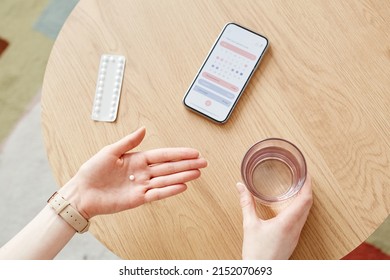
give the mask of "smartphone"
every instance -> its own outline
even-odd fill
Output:
[[[189,109],[218,123],[225,123],[230,116],[239,99],[253,74],[257,68],[268,46],[268,39],[261,35],[235,23],[228,23],[224,27],[199,70],[183,99],[184,106]]]

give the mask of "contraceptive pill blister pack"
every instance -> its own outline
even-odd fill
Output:
[[[121,55],[105,54],[101,56],[96,87],[92,111],[92,119],[96,121],[112,122],[116,121],[119,104],[123,79],[125,64],[125,57]]]

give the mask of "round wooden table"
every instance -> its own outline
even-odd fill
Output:
[[[101,148],[142,126],[147,127],[147,137],[136,150],[173,146],[188,146],[197,148],[209,163],[199,179],[189,183],[189,189],[183,194],[116,214],[94,218],[90,230],[93,235],[117,255],[126,259],[241,259],[242,217],[235,183],[241,180],[240,165],[246,150],[257,141],[270,137],[284,138],[296,144],[304,154],[313,180],[314,204],[292,259],[339,259],[365,240],[390,214],[390,44],[390,9],[388,1],[285,1],[227,0],[223,1],[135,0],[110,1],[102,0],[81,0],[70,15],[56,41],[48,63],[44,80],[42,100],[42,126],[48,157],[55,176],[60,186],[72,177],[81,165]],[[228,22],[236,22],[269,38],[270,47],[228,122],[224,125],[217,125],[184,108],[182,98],[222,27]],[[91,117],[100,57],[104,53],[121,54],[127,58],[117,121],[113,123],[94,122]],[[259,206],[258,213],[265,218],[273,216],[269,208]]]

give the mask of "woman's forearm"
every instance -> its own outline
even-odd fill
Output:
[[[69,224],[58,215],[55,212],[49,205],[46,205],[40,213],[14,237],[0,249],[0,259],[53,259],[58,254],[74,235],[77,232]]]

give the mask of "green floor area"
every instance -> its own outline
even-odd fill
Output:
[[[385,253],[389,254],[390,256],[390,215],[389,215],[382,225],[367,239],[367,242],[371,244],[380,249]]]
[[[55,39],[65,19],[78,1],[72,0],[33,0],[29,1],[19,0],[2,0],[0,3],[0,37],[2,41],[7,42],[7,46],[0,54],[0,144],[10,132],[15,124],[25,112],[26,108],[31,101],[37,94],[42,84],[45,68]]]

